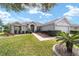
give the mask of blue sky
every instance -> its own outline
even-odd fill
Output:
[[[5,23],[18,21],[23,22],[28,21],[26,22],[31,21],[33,21],[43,23],[45,23],[52,20],[57,19],[55,18],[66,16],[69,20],[71,23],[75,24],[79,24],[79,4],[75,3],[70,3],[72,4],[68,3],[61,3],[57,4],[56,7],[55,5],[53,9],[53,7],[47,12],[45,12],[39,11],[39,8],[33,8],[19,12],[17,12],[17,13],[13,11],[9,12],[8,13],[5,9],[1,8],[0,9],[0,17],[3,21]]]

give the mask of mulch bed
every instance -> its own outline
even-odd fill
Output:
[[[79,49],[77,48],[73,48],[73,53],[71,54],[67,52],[65,44],[61,44],[63,45],[59,44],[55,46],[56,52],[57,52],[62,56],[79,56]]]

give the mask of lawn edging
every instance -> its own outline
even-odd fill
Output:
[[[55,47],[59,44],[55,44],[52,48],[52,49],[54,53],[54,55],[58,56],[62,56],[56,51]]]

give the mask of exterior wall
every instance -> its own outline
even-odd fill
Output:
[[[37,27],[36,25],[34,31],[37,31]]]
[[[55,23],[55,30],[59,30],[65,32],[70,32],[70,24],[65,20],[61,20]]]
[[[21,30],[21,33],[27,33],[25,32],[29,29],[27,28],[31,29],[31,25],[34,25],[34,32],[37,31],[37,27],[39,26],[35,25],[37,24],[31,23],[27,25],[26,25],[17,24],[11,25],[11,33],[13,33],[14,35],[15,31],[15,30],[19,31],[19,25],[21,28],[20,32]],[[17,31],[17,33],[18,33],[18,32]]]
[[[59,30],[65,32],[70,32],[70,29],[69,28],[71,27],[67,26],[55,26],[55,30]]]
[[[41,31],[50,31],[54,30],[54,25],[52,24],[48,24],[50,25],[46,25],[41,27]]]
[[[11,33],[15,34],[14,33],[14,26],[9,27],[11,28]]]

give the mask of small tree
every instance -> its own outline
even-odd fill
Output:
[[[57,41],[63,40],[61,41],[61,45],[62,43],[66,43],[67,51],[67,52],[72,54],[73,45],[75,45],[79,46],[79,35],[77,34],[70,35],[69,33],[61,32],[62,33],[58,33],[58,37],[57,38],[58,40]]]
[[[32,31],[29,27],[27,30],[28,33],[32,33]]]
[[[2,32],[3,27],[3,23],[1,19],[0,20],[0,32]]]
[[[10,32],[10,29],[8,25],[4,25],[4,33],[8,36]]]
[[[0,20],[0,26],[3,26],[3,23],[1,19]]]

